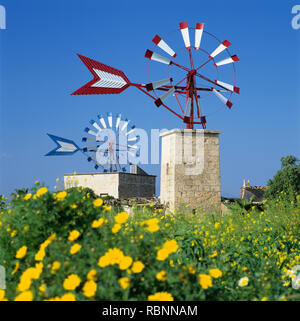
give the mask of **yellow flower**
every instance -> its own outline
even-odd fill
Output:
[[[222,271],[218,269],[210,269],[209,272],[210,276],[212,276],[214,278],[218,278],[222,276]]]
[[[119,279],[119,282],[122,288],[123,289],[125,290],[129,288],[130,284],[130,279],[127,277],[123,277]]]
[[[67,195],[67,192],[65,191],[63,191],[56,194],[56,199],[60,200],[60,201],[64,200]]]
[[[178,248],[178,244],[177,244],[176,240],[169,240],[171,241],[166,241],[163,246],[163,248],[168,249],[166,250],[170,253],[174,253],[176,252]]]
[[[70,254],[72,255],[75,254],[80,251],[80,250],[82,246],[80,244],[76,243],[73,245],[72,246],[70,250]]]
[[[24,231],[27,231],[29,228],[29,226],[27,225],[25,226],[24,227]]]
[[[199,282],[200,286],[204,289],[209,289],[207,288],[212,287],[212,280],[210,275],[204,274],[199,274]]]
[[[31,286],[32,282],[32,279],[30,278],[22,278],[17,287],[17,290],[20,291],[24,291],[28,290]]]
[[[168,257],[169,253],[166,249],[163,248],[161,249],[157,252],[157,260],[162,261],[166,259]]]
[[[163,245],[162,248],[158,250],[157,256],[157,260],[159,260],[161,261],[166,259],[169,255],[170,254],[176,252],[178,248],[178,244],[177,244],[176,240],[168,240],[170,241],[166,241]]]
[[[126,222],[128,220],[129,216],[129,214],[128,213],[123,211],[123,212],[120,213],[115,216],[115,219],[116,223],[122,224]]]
[[[242,266],[242,271],[246,271],[247,269],[248,268],[244,266],[243,268]]]
[[[139,273],[143,270],[145,266],[144,265],[141,261],[135,261],[133,264],[131,269],[133,273]]]
[[[65,294],[60,298],[59,302],[60,301],[76,301],[76,298],[74,294],[70,292],[69,292]]]
[[[148,296],[148,301],[174,301],[174,299],[172,295],[170,293],[166,292],[158,292],[156,293]]]
[[[72,204],[71,207],[72,209],[76,209],[77,207],[77,205],[76,204]]]
[[[103,204],[103,200],[100,198],[98,198],[94,200],[93,203],[94,206],[97,207],[101,206]]]
[[[81,282],[81,280],[77,274],[71,274],[64,280],[63,285],[64,289],[69,290],[73,290],[77,288]]]
[[[33,299],[33,295],[31,291],[25,291],[21,293],[13,300],[16,301],[32,301]]]
[[[158,224],[150,224],[150,226],[149,224],[147,228],[148,230],[149,231],[153,233],[159,230],[159,228]]]
[[[217,229],[218,229],[220,225],[219,221],[218,223],[217,221],[214,226],[216,230]]]
[[[45,187],[41,187],[36,193],[36,197],[39,197],[44,194],[47,193],[48,189]]]
[[[20,263],[19,265],[19,261],[17,261],[14,269],[11,274],[13,275],[18,271]]]
[[[11,234],[12,239],[15,235],[16,237],[17,231],[18,230],[13,230],[11,233]]]
[[[104,219],[102,218],[97,219],[99,220],[94,220],[92,224],[92,228],[98,228],[102,226],[104,222]]]
[[[212,258],[216,257],[218,253],[216,252],[218,251],[214,251],[213,254],[210,255],[211,259]]]
[[[21,276],[20,281],[17,287],[18,291],[22,291],[21,292],[28,290],[30,288],[32,281],[32,279],[37,279],[39,278],[41,273],[42,273],[43,265],[42,263],[39,263],[34,266],[36,267],[31,267],[24,271]]]
[[[29,200],[31,198],[32,194],[31,193],[27,193],[24,197],[23,199],[25,200]]]
[[[123,257],[122,257],[119,263],[119,267],[121,270],[125,270],[129,268],[131,266],[132,262],[132,258],[129,256],[125,256]]]
[[[160,272],[156,274],[156,279],[163,282],[166,281],[167,277],[167,274],[165,270],[164,270],[160,271]]]
[[[89,281],[88,281],[84,284],[83,289],[84,296],[88,297],[89,298],[94,297],[95,294],[97,289],[97,283],[96,285],[95,281],[91,280]]]
[[[23,245],[25,246],[23,246],[18,250],[16,254],[16,258],[19,259],[24,258],[22,257],[26,256],[27,252],[27,246]]]
[[[94,269],[93,269],[89,271],[87,275],[87,280],[92,281],[90,280],[95,281],[97,278],[97,274],[98,274],[96,270]]]
[[[73,241],[74,241],[79,237],[80,233],[79,231],[75,230],[74,230],[70,232],[68,237],[68,241],[72,242]]]
[[[36,253],[35,258],[36,261],[42,261],[44,259],[45,255],[46,255],[45,250],[42,246],[39,251]]]
[[[103,256],[99,258],[98,265],[102,268],[108,266],[110,263],[110,258],[106,255]]]
[[[115,224],[114,225],[112,229],[112,233],[117,234],[115,233],[119,233],[117,232],[121,229],[121,225],[117,223]]]
[[[1,289],[0,289],[0,301],[1,301],[5,300],[5,290]]]
[[[42,292],[42,293],[46,291],[47,289],[47,287],[45,283],[42,283],[39,288],[40,292]]]
[[[188,272],[191,274],[195,274],[196,272],[196,268],[192,266],[188,266]]]
[[[110,211],[111,210],[111,206],[103,205],[104,212],[105,211]]]
[[[248,277],[244,277],[242,278],[238,281],[238,285],[241,287],[247,286],[249,281]]]
[[[60,262],[56,261],[55,260],[52,264],[51,272],[52,274],[56,273],[57,269],[58,271],[61,265]]]

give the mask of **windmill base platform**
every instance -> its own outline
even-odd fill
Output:
[[[124,199],[140,197],[141,198],[150,198],[155,197],[155,184],[156,176],[152,175],[149,175],[137,166],[132,165],[130,169],[130,173],[122,172],[93,173],[85,173],[73,175],[74,174],[64,174],[64,185],[65,189],[73,187],[83,187],[90,188],[98,195],[108,195],[118,199]]]
[[[194,209],[200,208],[210,211],[220,211],[221,205],[220,161],[219,152],[219,137],[220,131],[203,129],[199,130],[191,129],[174,129],[161,134],[162,140],[161,169],[161,193],[160,198],[161,202],[167,204],[171,211],[178,209],[182,206],[187,205]]]

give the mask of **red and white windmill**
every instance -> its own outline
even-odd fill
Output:
[[[234,63],[240,59],[235,55],[231,55],[228,48],[231,44],[228,40],[221,41],[216,37],[210,33],[204,30],[204,23],[196,23],[195,28],[189,28],[186,21],[178,24],[180,29],[176,30],[175,37],[181,34],[184,43],[184,47],[180,46],[174,51],[170,45],[157,34],[152,40],[156,49],[162,51],[164,55],[161,55],[155,51],[147,49],[145,55],[149,60],[149,83],[145,84],[134,83],[130,81],[123,72],[119,70],[78,54],[78,56],[83,62],[94,76],[92,80],[82,87],[73,93],[73,95],[98,94],[119,94],[130,86],[135,87],[153,99],[157,107],[163,106],[178,117],[185,123],[187,128],[192,129],[195,124],[201,124],[203,128],[206,128],[206,116],[215,112],[211,111],[205,114],[203,109],[202,98],[206,98],[210,93],[217,98],[226,106],[230,109],[232,106],[231,97],[233,93],[239,94],[240,90],[236,85],[236,73]],[[167,66],[166,75],[162,80],[154,81],[151,78],[152,62],[158,62]],[[180,107],[175,108],[170,106],[167,100],[170,96],[174,96],[176,104]],[[201,46],[205,39],[212,49],[205,50]],[[194,37],[194,46],[191,45],[190,34],[193,29]],[[156,66],[154,66],[154,75],[160,74]],[[225,72],[224,78],[219,76]],[[229,70],[226,66],[232,66]]]

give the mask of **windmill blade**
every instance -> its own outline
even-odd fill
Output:
[[[234,55],[229,58],[223,60],[216,63],[215,62],[215,66],[219,66],[228,64],[233,63],[240,60],[236,55]]]
[[[98,145],[94,146],[91,146],[85,147],[81,150],[83,150],[83,152],[94,151],[95,150],[100,146]]]
[[[91,155],[87,158],[87,161],[90,162],[96,157],[96,153],[95,153]]]
[[[128,143],[130,141],[134,141],[138,140],[138,136],[136,136],[128,138]]]
[[[119,127],[120,122],[121,118],[121,115],[120,112],[117,116],[116,121],[116,123],[115,126],[117,130]]]
[[[189,32],[188,25],[187,21],[186,21],[179,23],[180,29],[184,42],[186,49],[190,50],[189,49],[191,48],[190,43]]]
[[[110,112],[107,113],[108,119],[109,127],[112,128],[112,113]]]
[[[98,130],[101,131],[102,130],[100,126],[98,125],[96,121],[92,120],[90,120],[90,124]]]
[[[82,140],[82,142],[88,142],[86,141],[96,142],[99,140],[90,138],[86,137],[83,137]]]
[[[171,88],[156,100],[155,101],[155,105],[158,107],[162,105],[167,98],[175,92],[175,87],[171,87]]]
[[[146,58],[169,65],[173,62],[171,60],[156,53],[148,49],[147,48],[145,55]]]
[[[190,117],[191,109],[191,99],[189,96],[186,103],[185,116],[186,117]]]
[[[161,80],[146,84],[146,87],[147,91],[150,91],[160,87],[169,83],[173,81],[173,79],[172,78],[169,78]]]
[[[124,135],[127,136],[133,133],[136,127],[134,124],[129,131]]]
[[[198,23],[196,24],[195,33],[195,50],[199,50],[200,46],[203,33],[204,25],[204,23]]]
[[[129,121],[127,118],[126,118],[122,127],[120,130],[121,132],[125,130],[128,125]]]
[[[97,133],[90,129],[91,128],[86,127],[84,131],[89,134],[95,136],[97,136]]]
[[[185,123],[189,123],[191,119],[191,99],[189,96],[186,102],[186,106],[184,120]]]
[[[136,145],[129,145],[128,143],[128,148],[131,148],[137,150],[138,148],[138,146]]]
[[[44,156],[71,155],[75,153],[80,149],[74,141],[60,137],[49,134],[47,134],[55,143],[58,146]]]
[[[106,130],[107,126],[104,118],[101,114],[97,116],[99,120],[103,127],[104,128],[105,128]]]
[[[209,58],[211,59],[215,57],[229,47],[232,44],[228,41],[227,40],[223,41],[210,55]]]
[[[227,89],[232,92],[236,92],[234,93],[240,94],[240,88],[238,87],[236,87],[230,84],[228,84],[224,82],[217,80],[216,79],[215,83]]]
[[[162,38],[157,35],[151,40],[156,44],[156,45],[168,54],[174,58],[176,57],[176,53],[174,51]]]
[[[119,70],[86,57],[78,54],[78,55],[81,60],[93,75],[94,76],[93,80],[92,80],[79,89],[75,91],[72,95],[77,95],[100,94],[118,94],[120,93],[130,86],[130,82],[126,76],[123,72]]]
[[[212,90],[217,97],[225,104],[226,104],[229,109],[231,108],[233,104],[225,97],[216,90],[214,89]]]

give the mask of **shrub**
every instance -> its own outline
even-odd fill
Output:
[[[74,188],[66,191],[51,193],[44,187],[36,185],[26,194],[16,194],[0,213],[0,264],[6,266],[7,282],[7,290],[0,292],[0,299],[17,300],[166,300],[262,300],[299,299],[290,277],[296,273],[290,270],[300,262],[300,226],[299,213],[300,201],[299,196],[295,206],[283,200],[278,202],[267,202],[263,212],[251,207],[242,215],[230,214],[226,215],[203,213],[193,213],[186,209],[175,214],[150,208],[134,209],[130,215],[122,210],[108,207],[100,198],[93,198],[88,190],[81,188]]]
[[[299,160],[295,156],[289,155],[281,158],[281,169],[275,174],[274,178],[269,180],[268,183],[269,188],[267,190],[265,194],[266,199],[270,199],[276,200],[280,195],[284,195],[291,201],[296,202],[296,196],[300,194],[300,167]]]

